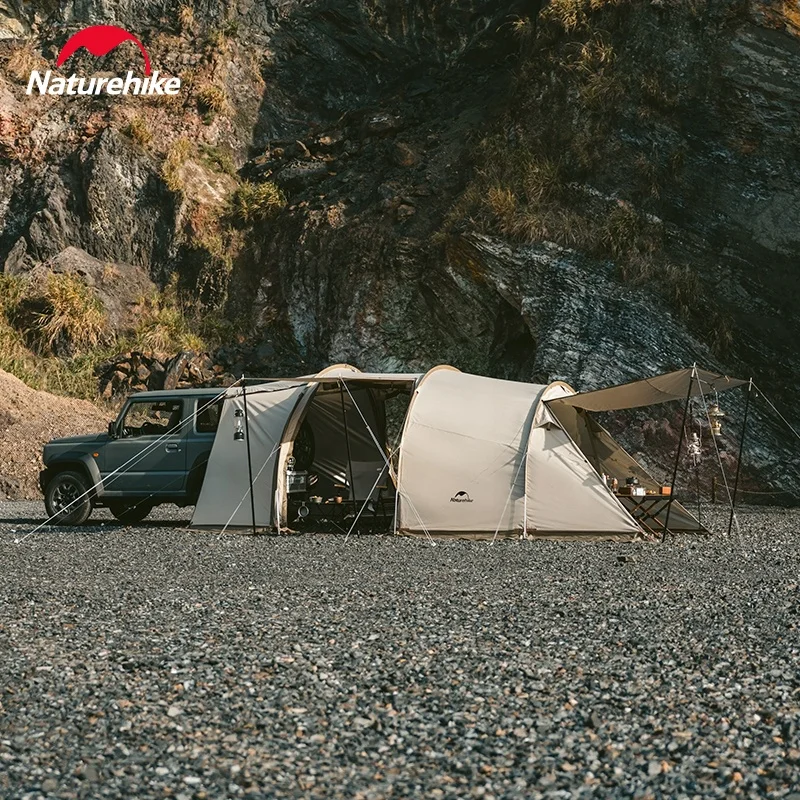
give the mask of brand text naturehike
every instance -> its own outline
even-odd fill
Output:
[[[38,91],[38,95],[64,96],[91,95],[107,94],[112,96],[125,95],[155,96],[176,95],[181,91],[181,78],[174,77],[168,78],[160,76],[158,71],[154,71],[152,75],[143,79],[135,76],[130,70],[125,78],[117,77],[110,78],[106,77],[91,78],[79,77],[74,74],[68,78],[53,75],[50,69],[43,74],[35,70],[31,74],[26,93],[31,95]]]

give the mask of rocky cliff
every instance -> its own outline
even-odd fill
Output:
[[[215,319],[220,356],[235,373],[285,374],[344,360],[368,369],[421,369],[442,362],[485,374],[524,380],[565,379],[580,389],[693,363],[756,379],[785,410],[797,396],[797,265],[800,252],[800,19],[795,3],[772,0],[578,0],[522,1],[317,0],[313,2],[133,0],[30,4],[6,0],[0,7],[3,64],[0,76],[0,260],[7,274],[24,275],[75,247],[94,259],[141,268],[160,286],[177,273],[180,290],[204,320]],[[90,23],[114,23],[132,30],[147,45],[155,68],[184,80],[181,96],[154,99],[27,97],[24,91],[31,68],[50,67],[69,34]],[[758,443],[750,454],[763,482],[798,492],[797,444],[768,419],[763,402],[754,409]],[[64,67],[86,74],[124,72],[136,53],[125,45],[101,60],[81,52]],[[642,453],[654,442],[636,425],[622,437]],[[742,405],[733,399],[728,405],[738,425]],[[662,446],[674,442],[674,418]]]

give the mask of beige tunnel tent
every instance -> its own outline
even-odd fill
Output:
[[[620,478],[636,476],[647,489],[659,485],[587,412],[635,407],[738,386],[742,383],[700,370],[686,370],[618,387],[578,394],[562,381],[542,386],[465,374],[451,367],[436,367],[424,375],[363,373],[347,365],[337,365],[313,376],[247,387],[247,425],[250,441],[250,469],[244,443],[232,436],[246,404],[241,387],[228,390],[192,525],[199,528],[285,528],[292,524],[286,478],[289,461],[313,443],[309,464],[322,494],[343,491],[356,507],[378,499],[391,512],[393,531],[404,534],[480,538],[509,537],[577,538],[631,540],[642,533],[625,500],[608,490],[601,473]],[[702,530],[698,521],[675,500],[670,511],[669,530]],[[395,436],[387,428],[389,402],[399,394],[409,398]],[[253,508],[249,497],[250,472],[253,480]]]

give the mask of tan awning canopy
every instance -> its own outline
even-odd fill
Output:
[[[351,385],[366,385],[379,386],[385,389],[399,389],[411,390],[423,376],[423,373],[364,373],[348,369],[338,369],[331,369],[312,375],[308,375],[295,378],[261,378],[262,383],[247,387],[247,395],[263,392],[270,392],[283,389],[287,386],[294,386],[313,383],[326,384],[337,384],[341,381]],[[233,386],[227,396],[233,396],[241,394],[241,387]]]
[[[689,368],[645,379],[604,389],[581,393],[567,397],[554,399],[546,402],[553,405],[560,404],[581,408],[590,411],[606,411],[640,407],[658,404],[674,400],[685,400],[691,387],[691,396],[725,391],[744,385],[747,381],[713,373],[699,368]]]

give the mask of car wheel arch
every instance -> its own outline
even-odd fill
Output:
[[[83,458],[78,458],[70,459],[64,458],[50,464],[46,468],[48,475],[48,482],[55,476],[60,473],[71,471],[77,472],[85,478],[89,487],[91,487],[91,496],[96,497],[102,493],[102,479],[96,465],[92,463],[93,471]]]

